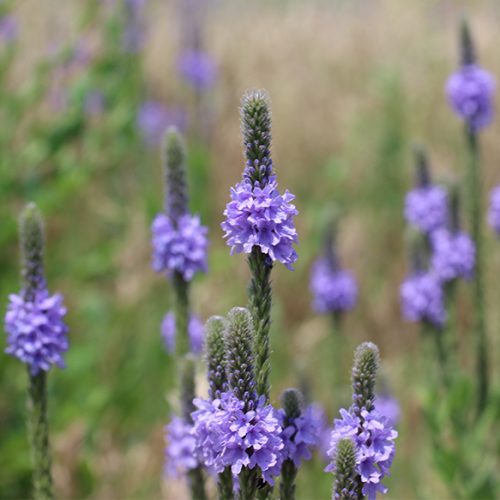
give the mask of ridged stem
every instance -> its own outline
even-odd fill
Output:
[[[33,468],[33,478],[34,496],[35,500],[45,500],[53,498],[51,470],[51,459],[49,445],[49,437],[47,411],[47,397],[46,380],[47,376],[46,372],[42,371],[35,375],[29,374],[28,407],[28,415],[29,435]]]
[[[281,470],[280,495],[280,500],[294,500],[295,498],[296,485],[295,484],[296,477],[298,472],[296,467],[292,460],[288,459],[283,462]]]
[[[189,317],[189,311],[190,307],[189,300],[189,283],[185,281],[181,273],[175,272],[173,276],[174,302],[174,309],[176,329],[176,355],[178,360],[181,360],[190,351],[189,346],[189,335],[188,331]]]
[[[222,473],[218,474],[217,489],[218,487],[218,500],[234,500],[233,485],[233,478],[232,473],[230,467],[226,467]]]
[[[477,410],[480,415],[487,404],[489,385],[488,372],[489,366],[487,337],[485,319],[485,299],[483,267],[484,262],[483,249],[482,220],[483,216],[479,145],[477,135],[466,125],[466,133],[469,156],[467,176],[469,213],[471,232],[476,248],[476,266],[473,283],[474,336],[476,343],[476,363],[478,390]]]
[[[251,279],[249,287],[249,307],[253,318],[256,335],[255,350],[256,390],[259,395],[263,395],[266,399],[266,403],[269,402],[270,384],[269,385],[270,363],[270,341],[269,334],[271,319],[272,294],[270,276],[272,267],[267,260],[267,256],[261,252],[258,247],[254,247],[248,259],[251,275]]]
[[[258,482],[258,472],[256,467],[250,469],[247,467],[243,467],[238,477],[239,479],[240,492],[239,499],[242,500],[254,500],[256,497],[256,486]]]

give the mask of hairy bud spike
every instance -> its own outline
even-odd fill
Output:
[[[45,288],[44,265],[44,229],[42,216],[38,208],[34,203],[30,203],[25,208],[20,217],[20,240],[22,264],[22,274],[23,292],[25,300],[33,300],[36,292]]]
[[[430,174],[429,161],[427,153],[424,147],[420,146],[414,146],[413,150],[415,165],[415,182],[416,186],[421,188],[429,186],[431,183],[431,178]]]
[[[461,23],[460,30],[460,50],[461,64],[465,66],[472,65],[476,63],[476,54],[474,44],[470,30],[469,25],[466,19],[463,19]]]
[[[302,394],[297,389],[293,388],[289,388],[284,391],[281,396],[281,402],[287,419],[296,419],[301,415],[304,403]]]
[[[335,480],[334,493],[333,497],[337,500],[357,500],[359,488],[356,469],[356,451],[354,442],[349,438],[342,438],[337,444],[335,455],[335,472],[336,476]]]
[[[220,398],[221,394],[227,390],[226,356],[225,353],[225,341],[224,337],[227,326],[225,319],[219,316],[212,316],[207,322],[205,327],[206,359],[208,372],[209,392],[210,399]]]
[[[254,184],[258,183],[262,186],[266,184],[273,173],[273,169],[270,150],[271,142],[271,122],[270,101],[267,92],[263,90],[250,90],[245,93],[242,99],[241,106],[241,115],[243,142],[246,160],[246,167],[243,176]]]
[[[353,397],[353,401],[356,414],[360,415],[362,407],[370,412],[374,407],[375,392],[374,391],[377,373],[379,365],[379,351],[377,346],[370,342],[364,342],[355,350],[354,363],[352,373]]]
[[[238,399],[244,401],[245,405],[245,412],[255,408],[256,402],[254,360],[255,333],[252,318],[250,313],[246,308],[236,307],[231,310],[228,315],[228,324],[225,337],[226,345],[226,356],[228,383],[230,389]]]
[[[170,127],[165,135],[164,148],[165,182],[166,182],[165,205],[166,214],[176,227],[179,218],[188,212],[188,201],[185,158],[186,158],[185,146],[182,137],[175,127]]]

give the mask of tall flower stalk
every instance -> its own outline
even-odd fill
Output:
[[[63,353],[69,348],[66,335],[68,330],[63,320],[66,310],[62,303],[62,296],[58,294],[50,296],[47,288],[44,270],[44,234],[42,217],[36,205],[30,203],[22,213],[20,220],[20,238],[22,277],[22,289],[19,295],[11,294],[5,321],[5,328],[8,335],[8,345],[6,352],[18,358],[28,366],[29,383],[28,394],[28,426],[33,468],[34,499],[53,499],[47,406],[47,374],[53,365],[64,367]]]
[[[476,343],[476,363],[478,390],[478,413],[482,412],[487,404],[489,385],[489,369],[488,346],[486,323],[484,279],[483,230],[482,182],[479,139],[478,135],[480,130],[491,122],[493,115],[493,106],[492,99],[495,85],[493,77],[477,64],[475,49],[471,34],[467,22],[463,21],[460,33],[461,63],[460,69],[450,77],[447,83],[447,92],[450,103],[456,114],[462,118],[464,122],[466,143],[468,151],[468,157],[466,178],[468,194],[468,207],[471,233],[476,249],[476,266],[473,283],[474,321],[474,336]]]
[[[173,289],[175,326],[175,349],[180,375],[180,387],[182,418],[186,427],[193,424],[191,414],[194,409],[192,402],[195,395],[195,377],[194,366],[190,353],[191,342],[189,334],[190,312],[190,284],[196,273],[207,269],[207,229],[201,225],[199,217],[191,215],[189,211],[185,159],[185,148],[182,140],[176,129],[168,129],[165,140],[165,181],[166,187],[164,211],[156,216],[152,225],[153,241],[153,269],[164,274],[171,280]],[[204,482],[201,466],[185,461],[192,497],[196,499],[205,499]]]

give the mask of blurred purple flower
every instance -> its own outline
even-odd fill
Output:
[[[226,467],[230,467],[233,474],[238,475],[244,466],[252,469],[257,466],[262,472],[263,479],[270,484],[274,484],[274,477],[279,475],[282,461],[284,444],[280,436],[281,430],[275,409],[270,405],[266,405],[262,396],[255,409],[244,412],[244,402],[236,398],[232,393],[222,393],[221,399],[215,399],[211,402],[203,400],[195,399],[195,404],[198,410],[192,413],[198,456],[202,457],[205,465],[217,473],[221,473]]]
[[[177,63],[177,67],[180,74],[186,82],[188,84],[199,91],[204,91],[213,86],[217,75],[217,69],[215,63],[209,54],[200,50],[186,50],[180,54]]]
[[[126,14],[126,23],[123,35],[122,43],[124,51],[131,53],[137,53],[142,49],[145,39],[145,29],[143,15],[143,11],[146,4],[146,0],[125,0]]]
[[[186,214],[179,218],[175,228],[169,217],[163,213],[159,213],[155,218],[152,225],[153,263],[153,269],[157,272],[164,272],[169,276],[174,272],[181,273],[185,281],[191,281],[197,272],[207,272],[207,257],[208,240],[207,235],[208,229],[200,223],[199,217]]]
[[[62,354],[68,349],[68,342],[67,335],[68,329],[64,321],[66,310],[63,304],[63,297],[59,294],[50,295],[45,288],[36,292],[33,301],[25,300],[22,295],[11,294],[5,318],[5,329],[8,335],[7,342],[8,346],[5,352],[17,358],[30,366],[31,375],[35,375],[42,371],[48,371],[54,364],[64,369],[65,365]]]
[[[271,177],[268,183],[262,188],[257,185],[253,186],[249,180],[245,179],[231,189],[231,200],[227,205],[224,213],[226,220],[221,224],[227,243],[231,248],[231,252],[251,254],[253,247],[259,247],[262,253],[267,255],[272,262],[278,261],[284,264],[287,268],[292,269],[292,265],[297,259],[297,254],[293,247],[298,240],[297,233],[293,221],[294,216],[299,213],[291,202],[295,197],[287,190],[282,196],[278,190],[275,178]]]
[[[380,393],[382,394],[377,395],[374,401],[375,410],[380,414],[387,419],[391,426],[396,427],[399,422],[401,410],[398,400],[389,394],[385,393]]]
[[[427,233],[445,225],[448,217],[448,208],[447,193],[442,187],[435,185],[427,185],[429,186],[418,187],[406,194],[404,214],[408,223],[412,224],[419,228],[422,232]]]
[[[170,126],[174,126],[180,130],[186,129],[186,115],[180,108],[168,108],[158,101],[152,100],[146,100],[140,107],[137,114],[137,124],[144,139],[149,146],[158,146],[162,142],[165,131]]]
[[[491,74],[486,71],[475,64],[468,64],[462,66],[458,71],[451,75],[446,84],[446,91],[450,105],[456,114],[462,118],[469,126],[473,132],[476,132],[490,123],[493,117],[493,96],[495,89],[495,81]]]
[[[84,110],[86,115],[92,117],[97,116],[103,113],[105,106],[105,101],[104,96],[101,92],[97,90],[93,90],[88,93],[85,98],[84,103]]]
[[[488,221],[490,225],[500,237],[500,186],[496,186],[491,192],[490,197],[490,201],[488,215]]]
[[[165,474],[172,477],[182,477],[190,470],[195,468],[199,465],[195,455],[195,439],[192,433],[192,425],[185,422],[180,418],[174,416],[169,424],[165,428],[166,445],[165,452],[166,459],[165,464]]]
[[[18,25],[16,20],[14,16],[10,15],[5,15],[0,18],[0,39],[2,42],[9,43],[13,42],[17,39],[18,35]]]
[[[204,330],[203,325],[198,316],[191,314],[189,319],[188,328],[188,332],[190,343],[190,349],[193,354],[201,354],[203,350],[203,342]],[[176,322],[174,313],[168,312],[164,317],[161,324],[161,335],[164,341],[165,346],[168,352],[172,355],[175,351],[176,339]]]
[[[331,312],[341,312],[349,310],[355,306],[357,298],[357,286],[355,278],[350,272],[337,268],[330,259],[323,257],[317,260],[312,267],[311,276],[310,288],[313,295],[313,307],[315,311],[321,314]]]
[[[428,272],[418,272],[405,279],[400,288],[400,294],[403,316],[409,321],[415,322],[419,321],[428,322],[433,325],[439,327],[443,325],[446,320],[446,313],[444,305],[444,296],[441,282],[435,274]]]
[[[340,409],[341,418],[334,421],[334,429],[331,436],[329,455],[333,461],[325,470],[335,472],[335,460],[337,443],[344,438],[350,438],[357,447],[357,467],[363,487],[361,492],[371,500],[375,500],[377,492],[386,493],[388,489],[380,482],[389,474],[395,452],[395,440],[398,434],[384,417],[375,410],[368,412],[363,408],[359,417],[353,410]]]
[[[437,230],[431,235],[432,251],[431,266],[434,273],[442,280],[446,282],[459,278],[470,279],[474,273],[476,251],[474,243],[470,237],[465,233],[460,231],[454,232],[442,228]]]

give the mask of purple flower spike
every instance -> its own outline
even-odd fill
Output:
[[[286,417],[284,410],[278,410],[278,416],[280,424],[283,429],[282,434],[284,445],[283,453],[284,459],[288,459],[293,461],[295,466],[298,468],[303,460],[310,460],[312,456],[311,448],[318,446],[323,424],[323,416],[318,414],[317,408],[310,406],[298,416],[287,423],[290,425],[285,425]]]
[[[377,395],[374,401],[375,409],[378,413],[385,417],[391,426],[395,427],[399,423],[401,411],[400,406],[398,400],[389,394],[385,393]]]
[[[440,327],[446,322],[446,312],[444,306],[444,296],[441,282],[435,274],[429,273],[418,272],[407,278],[401,285],[400,294],[403,314],[406,319],[413,322],[420,321],[428,322],[435,326]]]
[[[179,73],[188,84],[199,91],[205,91],[212,87],[215,81],[217,73],[216,65],[208,53],[198,50],[185,50],[180,56],[177,63]]]
[[[496,186],[491,192],[490,198],[490,202],[488,214],[488,221],[490,226],[494,229],[496,233],[500,236],[500,186]]]
[[[244,402],[236,398],[230,391],[222,394],[220,399],[216,399],[211,402],[203,400],[195,400],[195,405],[199,409],[192,414],[194,425],[194,431],[197,453],[207,467],[217,473],[221,473],[226,467],[230,467],[233,474],[238,475],[244,466],[253,469],[257,466],[262,473],[263,479],[270,484],[274,484],[274,477],[279,475],[282,461],[284,444],[280,436],[282,430],[275,411],[271,405],[266,405],[261,397],[255,409],[244,411]]]
[[[152,225],[153,261],[153,269],[157,272],[163,272],[170,276],[174,272],[180,273],[186,281],[191,281],[196,273],[207,271],[207,251],[208,245],[207,228],[201,225],[199,217],[186,214],[179,217],[176,228],[169,217],[163,213],[159,213],[155,218]]]
[[[447,282],[459,278],[470,279],[473,275],[475,264],[475,245],[471,238],[465,233],[460,231],[455,233],[443,228],[436,231],[431,235],[432,248],[433,252],[431,261],[432,269],[437,276],[443,281]]]
[[[450,76],[446,85],[446,91],[450,105],[455,113],[465,121],[473,132],[477,132],[491,122],[493,117],[493,97],[495,89],[495,81],[491,74],[486,71],[475,64],[467,64],[462,66],[459,70]]]
[[[446,191],[442,187],[434,185],[426,185],[428,186],[419,187],[409,192],[406,196],[404,214],[407,222],[416,226],[424,233],[429,233],[436,229],[445,225],[447,221],[448,213],[448,204]]]
[[[192,433],[192,425],[188,424],[178,417],[173,417],[171,421],[165,428],[167,445],[165,451],[166,460],[165,465],[165,474],[172,477],[182,477],[186,475],[187,471],[194,469],[199,466],[195,453],[195,438]]]
[[[341,270],[332,265],[331,260],[327,258],[320,258],[314,264],[312,270],[310,287],[313,295],[313,306],[316,312],[322,314],[330,312],[343,312],[351,309],[356,305],[358,289],[354,276],[349,271]]]
[[[196,315],[191,314],[188,325],[188,333],[190,342],[191,352],[194,354],[200,354],[203,350],[203,341],[204,329],[201,320]],[[164,317],[161,324],[161,335],[164,341],[165,346],[168,352],[171,354],[175,352],[176,338],[176,322],[174,313],[168,312]]]
[[[297,254],[292,245],[298,241],[297,232],[294,226],[293,217],[299,213],[291,202],[295,197],[287,191],[282,195],[278,192],[276,180],[273,176],[263,188],[257,186],[253,187],[250,181],[245,179],[231,189],[231,200],[227,205],[224,213],[226,220],[221,224],[227,243],[231,248],[231,252],[244,253],[250,254],[254,246],[259,247],[262,253],[267,255],[272,262],[278,261],[284,264],[288,269],[293,269],[292,265],[297,259]]]
[[[41,371],[48,371],[53,364],[62,368],[66,367],[62,354],[67,351],[68,347],[67,333],[68,329],[64,322],[66,311],[61,294],[50,295],[45,289],[36,292],[32,300],[26,300],[22,295],[10,294],[9,303],[5,319],[5,329],[8,335],[6,353],[16,357],[30,366],[32,376],[36,375]]]
[[[325,469],[334,473],[337,444],[341,439],[348,438],[354,442],[357,454],[357,469],[362,485],[362,493],[367,496],[369,500],[376,500],[376,493],[386,493],[387,489],[382,483],[383,478],[389,475],[395,451],[395,440],[398,434],[391,426],[387,420],[375,410],[369,412],[363,409],[358,417],[353,410],[340,409],[341,418],[334,421],[334,429],[331,435],[331,447],[328,454],[334,461]]]

